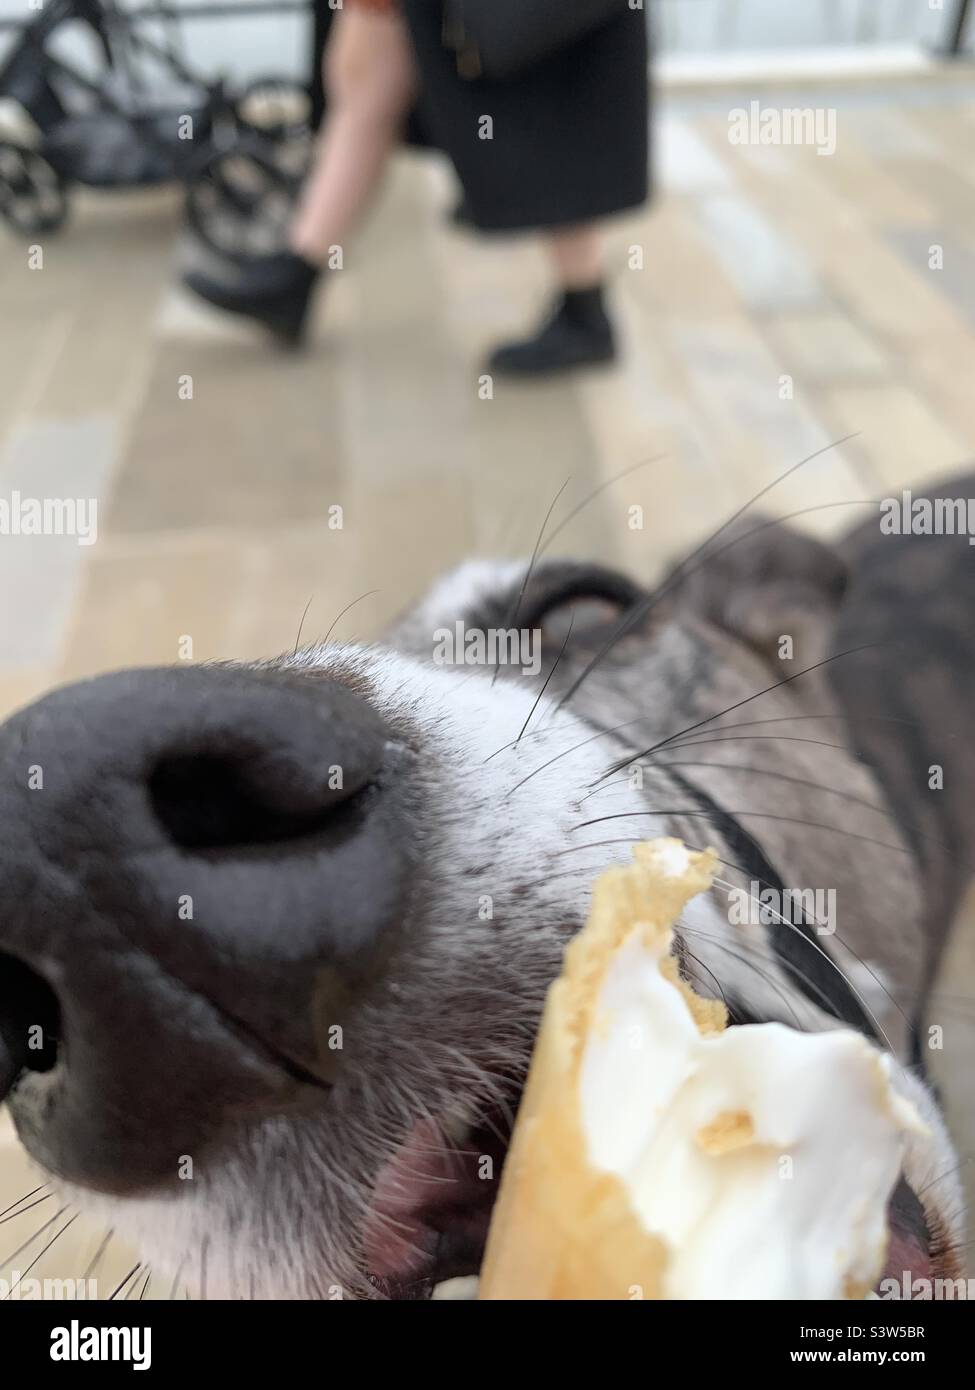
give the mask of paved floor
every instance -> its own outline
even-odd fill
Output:
[[[477,242],[444,219],[453,195],[443,169],[403,156],[365,233],[323,295],[308,356],[277,356],[244,327],[225,324],[172,289],[179,254],[179,200],[170,193],[78,199],[71,227],[43,245],[43,269],[29,269],[25,248],[6,237],[0,245],[0,493],[98,500],[98,543],[79,547],[71,537],[4,537],[0,553],[0,715],[57,682],[125,664],[173,661],[189,636],[194,659],[267,655],[291,646],[306,602],[305,637],[323,633],[341,608],[368,590],[379,590],[342,622],[343,635],[370,636],[406,598],[453,561],[474,553],[525,554],[554,492],[571,476],[566,505],[645,458],[662,458],[607,489],[562,534],[555,549],[602,558],[651,575],[802,455],[854,430],[857,438],[822,456],[770,496],[780,514],[817,506],[804,523],[824,534],[841,529],[857,510],[831,504],[876,496],[959,467],[975,453],[975,96],[962,80],[871,85],[818,97],[837,105],[837,152],[826,158],[809,148],[729,144],[728,108],[749,98],[714,94],[671,101],[658,125],[662,195],[652,210],[612,228],[613,294],[627,350],[620,368],[534,389],[497,384],[493,400],[479,399],[478,378],[486,346],[532,318],[544,297],[544,261],[533,242]],[[943,1077],[961,1153],[975,1152],[975,914],[960,926],[938,1008],[948,1030]],[[10,1147],[0,1162],[0,1210],[30,1185]],[[631,504],[644,504],[647,529],[632,533],[625,522]],[[344,511],[344,529],[329,526],[333,506]],[[17,1233],[6,1225],[0,1260]]]

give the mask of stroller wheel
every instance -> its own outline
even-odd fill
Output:
[[[301,180],[301,173],[282,167],[275,156],[275,146],[267,141],[252,140],[209,155],[197,171],[188,187],[186,208],[188,224],[201,241],[222,256],[238,260],[273,254],[286,246],[288,228]]]
[[[299,83],[281,77],[266,77],[254,80],[244,88],[234,103],[235,116],[242,132],[251,132],[274,140],[303,139],[310,134],[311,100],[307,89]]]
[[[66,181],[39,152],[13,142],[0,142],[0,214],[17,233],[30,236],[57,231],[66,220],[68,209]]]

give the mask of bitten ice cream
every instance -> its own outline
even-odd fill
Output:
[[[881,1273],[886,1249],[888,1197],[899,1176],[907,1135],[924,1129],[913,1107],[892,1089],[890,1060],[858,1034],[845,1030],[805,1034],[777,1023],[727,1027],[723,1005],[697,996],[680,976],[672,948],[674,923],[689,899],[710,886],[715,858],[669,838],[636,847],[632,866],[611,868],[596,881],[589,924],[567,949],[564,971],[551,988],[497,1203],[481,1277],[480,1298],[757,1298],[865,1298]]]

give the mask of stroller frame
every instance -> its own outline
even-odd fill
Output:
[[[172,26],[188,16],[247,14],[307,10],[306,0],[178,8],[161,4],[122,9],[116,0],[45,0],[44,7],[29,23],[16,26],[20,36],[0,68],[0,97],[12,98],[28,114],[38,133],[33,143],[0,139],[0,215],[18,232],[31,235],[58,230],[67,218],[70,185],[119,188],[178,182],[186,184],[188,217],[197,234],[227,255],[234,252],[212,236],[214,208],[243,219],[254,216],[262,190],[294,191],[295,173],[281,168],[279,145],[307,132],[306,120],[281,118],[256,124],[245,113],[256,97],[307,95],[303,87],[286,79],[262,78],[231,96],[222,77],[209,82],[186,63]],[[54,33],[69,21],[80,21],[94,37],[104,61],[105,82],[95,79],[46,46]],[[138,67],[142,57],[152,60],[193,95],[178,109],[154,101]],[[232,156],[250,164],[249,189],[226,177]],[[166,23],[169,36],[158,42],[139,27],[146,20]],[[88,110],[75,110],[59,95],[59,88],[87,103]],[[182,133],[189,116],[191,139]],[[113,78],[121,94],[110,89]]]

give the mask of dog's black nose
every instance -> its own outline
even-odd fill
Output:
[[[350,1008],[372,986],[393,943],[409,878],[410,852],[400,767],[402,753],[367,702],[321,675],[226,667],[126,671],[59,690],[13,717],[0,731],[0,1096],[12,1084],[11,1104],[21,1135],[38,1160],[65,1177],[119,1191],[176,1173],[177,1162],[212,1132],[248,1111],[300,1104],[331,1081],[353,1041],[344,1029]]]

